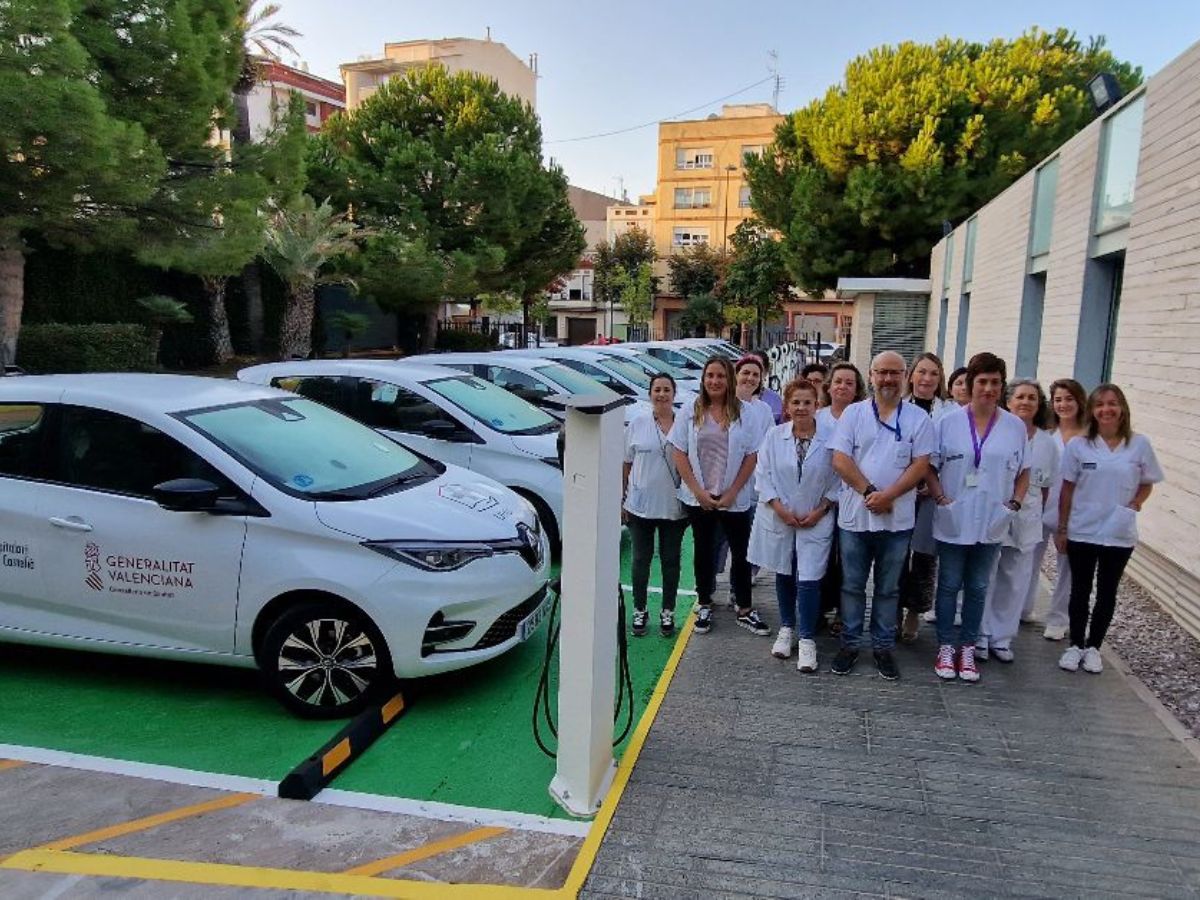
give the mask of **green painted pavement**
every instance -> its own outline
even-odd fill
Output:
[[[5,697],[0,723],[0,742],[227,774],[278,780],[325,742],[340,726],[341,722],[309,722],[290,716],[260,689],[256,672],[0,644],[0,696]],[[410,690],[411,704],[405,716],[333,784],[335,788],[545,815],[559,814],[545,791],[555,766],[534,744],[531,728],[532,702],[544,655],[546,623],[529,641],[488,664],[420,682]],[[641,714],[674,644],[652,631],[647,637],[628,641],[637,716]],[[690,541],[685,539],[683,588],[691,588]],[[621,582],[629,584],[628,538],[623,537]],[[690,609],[692,596],[680,597],[680,619]],[[658,594],[650,594],[650,611],[658,610]],[[660,583],[655,569],[650,583]]]

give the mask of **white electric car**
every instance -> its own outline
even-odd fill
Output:
[[[648,353],[641,349],[618,345],[601,346],[580,348],[593,352],[602,357],[615,358],[631,361],[642,368],[649,375],[664,373],[670,375],[676,383],[677,390],[700,391],[700,378],[698,373],[686,371]]]
[[[533,504],[554,547],[562,535],[563,481],[557,443],[560,421],[500,387],[453,369],[437,366],[400,365],[390,360],[356,361],[300,360],[252,366],[237,373],[240,380],[284,388],[328,405],[433,458],[484,475],[517,492]]]
[[[325,406],[284,391],[222,379],[131,374],[0,377],[0,640],[260,668],[272,692],[291,710],[312,718],[349,716],[380,695],[394,677],[411,678],[465,667],[500,655],[529,636],[546,610],[549,545],[530,504],[491,480],[426,458]]]
[[[561,347],[505,351],[508,353],[555,361],[574,369],[610,387],[619,393],[649,402],[650,376],[643,366],[632,360],[611,356],[603,356],[595,352],[595,348],[571,347]],[[679,408],[695,399],[696,393],[681,387],[676,393],[675,406]]]

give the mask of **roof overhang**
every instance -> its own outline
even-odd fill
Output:
[[[895,278],[838,278],[836,293],[839,298],[851,299],[861,294],[929,294],[931,290],[931,279]]]

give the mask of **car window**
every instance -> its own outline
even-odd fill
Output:
[[[635,393],[632,388],[617,379],[611,374],[598,366],[576,359],[562,359],[561,364],[581,373],[598,382],[616,393],[623,395],[630,395]]]
[[[645,390],[649,389],[649,376],[643,368],[634,361],[616,357],[603,357],[597,360],[598,365],[619,375],[639,388]]]
[[[298,398],[266,398],[245,403],[180,412],[177,417],[242,461],[250,469],[270,483],[290,493],[321,499],[350,500],[373,494],[379,486],[405,479],[423,479],[434,476],[441,470],[363,424],[308,399]]]
[[[681,347],[676,349],[672,352],[677,352],[695,363],[698,369],[702,369],[710,357],[710,355],[693,348],[685,348]]]
[[[584,395],[605,394],[612,392],[606,386],[582,373],[557,363],[551,363],[543,366],[539,366],[534,370],[546,378],[565,389],[565,393],[573,395],[578,394]]]
[[[545,398],[553,393],[552,389],[541,381],[526,373],[503,366],[492,365],[484,367],[483,380],[506,390],[529,403],[540,405]]]
[[[204,479],[217,485],[225,497],[236,496],[238,490],[211,465],[173,438],[157,429],[136,419],[109,411],[77,406],[62,406],[59,436],[53,468],[48,475],[52,480],[73,486],[144,497],[152,496],[154,485],[174,479],[187,478]]]
[[[0,476],[41,477],[43,473],[41,446],[45,430],[46,410],[42,404],[0,403]]]
[[[506,434],[530,434],[546,433],[559,429],[559,422],[542,410],[503,389],[473,376],[461,376],[424,381],[424,385],[449,401],[475,419],[493,430]]]
[[[280,376],[271,379],[271,386],[287,390],[344,412],[347,401],[342,386],[341,376]]]
[[[661,373],[670,375],[676,380],[696,377],[692,374],[682,370],[667,359],[653,356],[648,353],[638,352],[635,358],[638,363],[650,373]]]
[[[354,409],[354,417],[374,428],[414,434],[421,434],[428,423],[443,422],[458,430],[464,428],[463,424],[445,411],[433,401],[398,385],[366,378],[355,379],[355,392],[357,400]]]

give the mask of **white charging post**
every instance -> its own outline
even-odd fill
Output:
[[[557,773],[549,785],[550,796],[571,815],[583,817],[595,816],[616,772],[612,749],[616,677],[618,579],[620,568],[620,513],[623,452],[623,398],[580,396],[568,399],[564,464],[564,497],[559,680]]]

